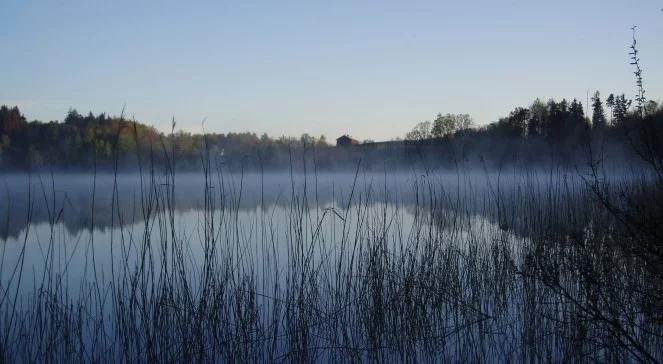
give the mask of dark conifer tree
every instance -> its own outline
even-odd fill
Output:
[[[548,131],[546,134],[548,138],[553,141],[560,141],[565,139],[568,134],[567,128],[567,122],[569,118],[568,103],[565,98],[562,101],[558,103],[553,100],[548,101],[549,117],[547,124]]]
[[[598,129],[603,129],[607,126],[602,100],[601,100],[599,91],[597,90],[592,98],[592,124],[593,128]]]
[[[576,99],[574,99],[571,104],[569,108],[569,116],[568,120],[569,124],[568,126],[572,129],[582,128],[585,123],[584,110],[581,102]]]
[[[623,93],[622,95],[615,97],[614,114],[614,125],[618,127],[624,127],[625,125],[628,114],[628,109],[630,108],[632,101],[627,99]]]

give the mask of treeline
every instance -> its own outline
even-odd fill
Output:
[[[3,171],[48,169],[89,171],[94,166],[101,169],[133,170],[155,166],[162,167],[174,164],[178,170],[199,170],[206,160],[227,169],[252,171],[315,168],[331,170],[355,168],[360,159],[364,168],[382,170],[386,167],[408,169],[418,162],[432,168],[456,168],[461,163],[481,163],[482,167],[502,167],[515,164],[526,168],[547,165],[551,162],[568,164],[581,162],[586,157],[587,147],[597,140],[601,141],[605,159],[619,164],[630,159],[642,160],[642,153],[652,155],[650,159],[663,164],[663,134],[663,106],[651,101],[635,105],[623,95],[610,95],[604,103],[597,91],[592,99],[591,117],[586,116],[582,103],[577,100],[547,101],[535,100],[529,107],[517,107],[506,116],[486,126],[475,127],[469,115],[438,114],[434,120],[420,123],[402,141],[369,142],[349,147],[331,147],[324,136],[316,138],[304,133],[300,138],[286,137],[273,138],[265,134],[259,136],[254,133],[194,134],[176,130],[174,123],[172,132],[164,133],[144,124],[104,114],[81,114],[71,109],[62,122],[28,122],[17,107],[0,106],[0,167]],[[640,151],[633,145],[643,145]]]
[[[663,144],[663,106],[656,102],[640,100],[634,103],[623,95],[609,95],[604,102],[597,91],[592,98],[590,116],[586,115],[582,103],[575,99],[570,102],[565,99],[558,101],[552,99],[544,102],[537,98],[529,107],[517,107],[506,116],[485,126],[475,127],[467,115],[440,114],[432,121],[419,122],[405,137],[406,143],[419,146],[419,152],[429,165],[440,165],[435,156],[444,155],[455,161],[480,161],[483,165],[500,167],[515,164],[525,167],[547,165],[551,162],[570,165],[588,162],[589,153],[596,153],[588,147],[599,147],[605,161],[617,165],[626,162],[643,162],[642,154],[658,154],[663,157],[663,148],[658,152],[654,150]]]
[[[558,103],[552,99],[545,103],[538,99],[533,102],[529,107],[517,107],[507,116],[485,128],[485,132],[528,138],[542,138],[551,142],[576,142],[592,133],[605,133],[611,130],[620,134],[636,129],[645,116],[649,115],[653,116],[661,112],[661,107],[655,101],[650,101],[642,109],[647,111],[643,115],[636,109],[631,109],[632,101],[627,99],[624,94],[616,96],[612,94],[607,98],[605,106],[598,91],[592,96],[591,116],[586,116],[582,103],[575,99],[570,102],[564,99]],[[606,112],[605,107],[610,109]]]
[[[528,138],[541,138],[554,143],[576,141],[581,137],[586,137],[590,131],[599,131],[603,133],[609,129],[620,132],[636,129],[645,116],[655,116],[663,110],[661,105],[654,101],[649,101],[640,108],[631,108],[632,102],[623,95],[610,94],[604,104],[598,91],[592,97],[592,109],[591,118],[586,116],[582,103],[575,99],[569,102],[565,99],[559,102],[551,99],[546,102],[537,99],[528,107],[516,107],[508,116],[500,118],[498,121],[476,129],[475,132],[490,134],[498,136],[508,136]],[[406,140],[424,140],[451,137],[457,134],[467,134],[468,129],[472,129],[473,123],[468,114],[447,114],[443,116],[440,112],[433,121],[425,121],[417,124],[406,136]]]
[[[213,156],[230,165],[241,164],[243,159],[258,154],[264,165],[284,164],[284,153],[305,146],[323,148],[328,147],[325,136],[314,137],[304,133],[300,138],[286,137],[272,138],[265,134],[259,136],[251,132],[221,134],[213,133],[203,135],[174,130],[170,133],[163,133],[150,126],[120,117],[112,117],[103,113],[82,115],[75,109],[70,110],[62,122],[53,121],[45,123],[38,121],[28,122],[18,107],[1,106],[0,111],[0,167],[6,170],[20,170],[55,167],[59,169],[86,170],[95,165],[101,168],[112,168],[117,164],[119,168],[136,168],[140,163],[165,163],[174,155],[184,169],[190,169],[192,164],[199,167],[202,156]]]

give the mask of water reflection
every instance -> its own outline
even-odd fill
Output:
[[[269,346],[279,356],[301,351],[291,343],[303,332],[312,332],[313,346],[338,348],[339,327],[361,340],[359,347],[398,348],[378,355],[389,362],[403,347],[422,361],[513,361],[517,349],[524,360],[548,353],[549,361],[564,361],[578,341],[577,328],[589,321],[577,315],[576,305],[586,299],[593,305],[594,288],[579,284],[587,281],[588,263],[612,282],[643,282],[641,273],[620,278],[609,269],[636,266],[621,259],[614,249],[602,249],[611,220],[602,218],[585,185],[571,176],[515,175],[344,175],[294,176],[286,175],[216,175],[212,181],[193,175],[178,176],[174,190],[167,178],[143,179],[136,175],[120,176],[116,186],[111,176],[62,176],[50,180],[15,176],[6,179],[5,234],[0,263],[0,287],[17,298],[2,309],[21,316],[11,335],[23,339],[37,327],[55,327],[51,335],[61,336],[59,325],[44,325],[40,319],[58,319],[60,312],[76,314],[81,307],[91,313],[74,319],[75,327],[87,327],[78,344],[87,347],[98,340],[139,341],[145,327],[154,327],[156,335],[171,335],[173,323],[200,322],[213,333],[223,329],[241,343],[255,343],[252,353],[266,353]],[[598,333],[581,341],[612,340],[599,319],[586,332]],[[641,298],[629,296],[636,291],[627,286],[613,295],[614,302],[641,302]],[[125,347],[89,351],[115,358]],[[335,350],[321,355],[322,361],[338,361]],[[249,317],[253,322],[247,331],[235,332]],[[446,338],[433,343],[430,354],[426,342],[431,337]],[[459,347],[451,356],[436,349]],[[228,347],[223,340],[215,350],[222,352]],[[22,341],[18,348],[41,345]],[[101,331],[94,326],[108,316]],[[181,335],[187,340],[194,336],[189,330]],[[126,354],[139,359],[143,352]],[[661,346],[653,341],[648,350]],[[248,339],[261,332],[259,340]]]
[[[315,175],[289,174],[217,174],[209,178],[207,187],[201,174],[185,174],[176,176],[172,208],[179,214],[192,210],[202,210],[205,206],[205,192],[207,188],[215,209],[229,209],[241,211],[253,211],[274,206],[287,207],[295,201],[305,201],[308,207],[333,206],[344,208],[357,203],[378,203],[395,204],[412,213],[417,207],[426,207],[434,214],[444,210],[461,210],[484,217],[506,229],[524,232],[523,226],[532,223],[535,217],[518,215],[518,209],[526,206],[525,197],[539,204],[554,203],[559,201],[546,201],[545,196],[554,188],[560,188],[562,179],[541,174],[504,176],[483,174],[440,174],[434,175],[412,174],[347,174],[339,173]],[[50,223],[63,225],[73,234],[92,229],[102,230],[120,224],[134,224],[144,219],[147,200],[160,195],[170,201],[171,181],[163,176],[148,177],[135,174],[93,176],[89,174],[62,175],[9,175],[0,178],[3,189],[0,194],[0,239],[16,238],[24,232],[28,224]],[[587,202],[575,197],[580,180],[572,177],[564,180],[571,202],[581,204]],[[522,184],[530,186],[528,191],[519,190]],[[443,214],[438,217],[440,223],[446,223]]]

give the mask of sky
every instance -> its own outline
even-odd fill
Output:
[[[194,132],[265,132],[273,136],[326,135],[328,140],[347,133],[359,139],[386,140],[402,136],[415,125],[440,113],[469,113],[477,125],[484,125],[537,98],[577,98],[585,103],[587,92],[636,94],[628,53],[632,26],[636,24],[646,97],[663,100],[663,0],[581,1],[439,1],[339,0],[221,1],[1,0],[0,5],[0,104],[18,105],[29,120],[62,120],[71,107],[79,111],[119,115],[124,106],[126,115],[166,131],[175,117],[178,129]]]

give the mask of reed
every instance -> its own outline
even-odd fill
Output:
[[[659,257],[644,248],[659,247],[623,213],[635,214],[642,196],[660,196],[660,184],[644,173],[603,179],[555,168],[545,174],[516,171],[478,174],[459,167],[451,180],[427,170],[402,189],[414,196],[412,205],[398,200],[399,191],[387,187],[388,172],[383,172],[383,181],[363,172],[359,161],[349,190],[333,189],[333,203],[321,203],[314,149],[301,151],[313,154],[311,167],[303,154],[304,180],[291,176],[290,192],[282,209],[262,201],[254,219],[240,220],[240,203],[245,196],[243,174],[227,174],[221,161],[208,152],[201,153],[203,200],[196,229],[183,227],[177,217],[176,153],[163,142],[160,151],[137,156],[140,167],[140,189],[131,206],[122,205],[117,182],[124,177],[115,170],[111,192],[110,267],[101,270],[94,218],[79,242],[63,241],[60,220],[68,206],[54,197],[56,178],[51,174],[51,187],[41,183],[41,197],[29,188],[29,201],[41,198],[48,208],[50,232],[43,254],[44,274],[30,282],[23,281],[26,246],[30,243],[33,210],[26,210],[27,229],[23,232],[21,253],[12,262],[2,255],[0,295],[0,356],[4,362],[400,362],[627,361],[660,362],[663,358],[662,281]],[[71,271],[72,244],[79,244],[86,257],[82,275],[73,281]],[[154,154],[161,153],[167,162],[162,171],[153,167]],[[128,220],[122,210],[137,211],[141,218]],[[88,212],[93,217],[97,208],[94,198]],[[98,193],[95,175],[92,196]],[[301,157],[291,154],[291,164]]]

